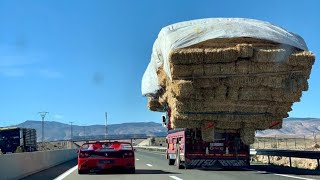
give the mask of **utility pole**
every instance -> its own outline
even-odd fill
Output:
[[[105,112],[105,139],[107,139],[107,112]]]
[[[73,138],[73,124],[72,126],[73,122],[70,122],[70,137],[71,135],[70,139],[72,142]]]
[[[44,146],[44,121],[46,114],[50,113],[49,112],[41,111],[43,112],[39,112],[40,117],[41,115],[42,121],[42,146]]]

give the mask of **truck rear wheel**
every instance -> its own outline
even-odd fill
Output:
[[[175,159],[170,159],[170,158],[169,156],[168,163],[170,165],[174,165],[175,163]]]

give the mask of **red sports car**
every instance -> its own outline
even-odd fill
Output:
[[[111,169],[117,170],[121,169],[127,172],[131,173],[135,173],[135,159],[134,150],[131,144],[127,142],[120,142],[114,141],[116,142],[104,142],[86,143],[81,146],[78,152],[78,173],[81,174],[89,173],[90,171],[113,170]]]

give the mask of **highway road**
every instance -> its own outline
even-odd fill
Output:
[[[228,180],[268,180],[289,180],[300,179],[305,180],[320,179],[320,173],[317,171],[301,170],[289,168],[254,164],[248,169],[226,170],[179,170],[172,166],[168,166],[167,160],[165,158],[164,154],[157,152],[152,152],[141,150],[136,151],[136,174],[123,174],[120,172],[112,172],[104,174],[98,174],[78,175],[77,171],[76,162],[75,160],[28,177],[24,180],[33,179],[53,179],[55,175],[57,180],[79,180],[90,179],[129,180],[205,180],[209,179]],[[67,172],[66,167],[70,168]],[[309,175],[311,174],[319,174],[317,175]]]

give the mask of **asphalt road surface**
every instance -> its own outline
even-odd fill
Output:
[[[69,180],[95,179],[122,180],[205,180],[209,179],[226,180],[280,180],[289,180],[300,179],[305,180],[320,179],[320,171],[302,170],[292,168],[273,166],[262,165],[254,164],[249,168],[229,170],[195,170],[197,169],[180,170],[173,166],[168,166],[168,163],[164,155],[158,152],[151,152],[140,150],[136,151],[136,174],[124,174],[120,172],[113,172],[101,174],[95,174],[79,175],[77,172],[76,160],[71,161],[25,178],[25,180],[32,179],[39,179],[44,180],[44,179]]]

